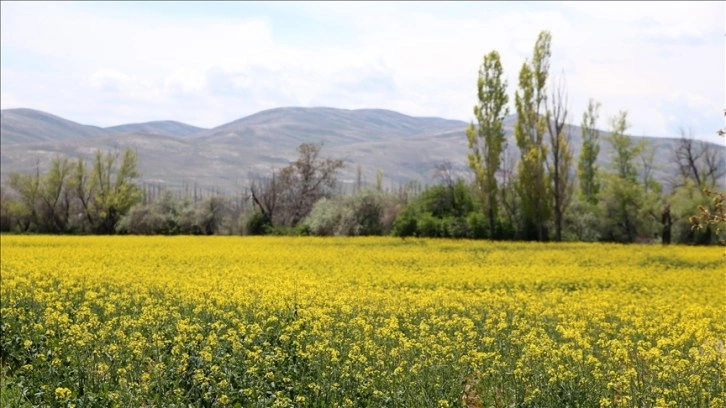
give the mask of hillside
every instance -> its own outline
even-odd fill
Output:
[[[96,149],[107,150],[131,147],[138,152],[141,181],[176,188],[194,184],[208,188],[216,188],[231,194],[247,184],[254,174],[268,175],[272,168],[280,168],[296,157],[295,149],[301,142],[324,143],[323,156],[344,159],[346,167],[340,174],[341,180],[350,187],[355,182],[357,167],[361,166],[364,180],[372,184],[379,169],[384,171],[384,184],[392,188],[413,181],[425,184],[434,183],[435,165],[449,161],[457,173],[467,177],[470,173],[466,165],[467,146],[465,132],[466,122],[436,118],[413,117],[392,111],[375,109],[348,110],[329,108],[278,108],[257,113],[211,129],[201,129],[178,122],[160,121],[101,128],[83,125],[42,112],[25,109],[2,110],[2,150],[0,157],[2,181],[13,171],[31,171],[38,162],[41,168],[54,156],[60,154],[75,158],[79,156],[90,157]],[[656,152],[656,177],[664,182],[676,172],[672,161],[675,139],[647,137]],[[505,124],[509,147],[508,152],[509,162],[514,163],[519,154],[513,136],[514,116],[509,116]],[[567,126],[575,158],[579,152],[581,143],[580,127]],[[608,167],[610,150],[606,141],[607,133],[601,133],[600,165],[603,169]],[[726,147],[713,145],[725,152]],[[726,170],[726,157],[721,166]]]
[[[84,125],[47,113],[31,109],[21,108],[17,109],[5,109],[0,112],[0,143],[3,147],[10,144],[28,143],[42,141],[53,141],[83,138],[105,134],[104,129],[94,126]]]
[[[150,122],[119,125],[105,128],[104,130],[111,133],[146,133],[178,137],[189,136],[205,130],[205,129],[179,122],[175,121],[154,121]]]

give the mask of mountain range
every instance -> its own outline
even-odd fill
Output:
[[[174,121],[158,121],[103,127],[85,125],[44,112],[30,109],[7,109],[0,111],[0,176],[4,182],[10,172],[30,172],[38,165],[42,172],[53,157],[60,155],[75,158],[82,156],[90,159],[96,150],[106,151],[130,147],[137,151],[141,182],[176,189],[194,185],[231,194],[248,185],[251,178],[257,175],[269,175],[273,168],[281,168],[297,157],[296,147],[302,143],[323,143],[322,156],[344,160],[346,167],[339,173],[343,186],[353,186],[359,166],[365,183],[373,184],[379,169],[384,173],[384,185],[391,188],[411,182],[435,184],[435,167],[446,162],[451,163],[454,172],[465,177],[470,174],[466,163],[467,143],[465,132],[467,122],[433,117],[414,117],[384,109],[365,109],[351,110],[322,107],[286,107],[267,110],[209,129],[201,128]],[[635,141],[647,139],[655,152],[655,176],[665,183],[677,173],[672,154],[678,139],[672,138],[633,136]],[[512,134],[516,117],[511,115],[504,120],[508,143],[507,155],[509,163],[514,163],[519,154]],[[565,130],[570,137],[573,152],[576,158],[581,145],[581,128],[569,124]],[[607,132],[601,132],[601,149],[599,161],[602,168],[609,166],[610,147],[606,141]],[[726,152],[726,146],[712,144],[713,148]],[[726,158],[722,153],[721,167],[726,170]]]

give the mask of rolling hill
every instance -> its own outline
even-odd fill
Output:
[[[206,129],[204,129],[176,121],[153,121],[144,123],[126,124],[104,128],[105,131],[112,133],[148,133],[169,136],[182,137],[192,135],[200,132]]]
[[[4,183],[8,174],[15,171],[30,172],[37,164],[42,168],[56,155],[91,157],[96,149],[107,150],[131,147],[137,151],[142,182],[164,186],[174,189],[194,184],[232,194],[249,183],[250,177],[269,174],[272,168],[280,168],[296,158],[295,148],[303,142],[324,143],[322,156],[343,159],[347,167],[340,173],[341,182],[350,187],[355,183],[357,167],[361,167],[364,181],[373,184],[378,170],[384,171],[384,185],[392,188],[413,181],[423,184],[434,183],[435,165],[450,161],[454,171],[463,176],[470,176],[466,163],[467,145],[465,131],[467,122],[427,117],[414,117],[387,110],[377,109],[347,110],[343,109],[286,107],[263,111],[211,129],[203,129],[177,122],[159,121],[102,128],[80,124],[42,112],[25,109],[2,110],[1,136],[2,144],[0,175]],[[664,182],[676,172],[672,159],[676,139],[647,137],[655,151],[655,176]],[[514,116],[509,116],[505,123],[509,146],[507,156],[510,163],[514,163],[519,153],[513,138]],[[579,126],[567,126],[574,155],[579,153],[581,141]],[[608,167],[610,150],[604,131],[601,135],[600,166]],[[713,145],[724,152],[726,147]],[[726,170],[726,157],[721,164]]]
[[[7,109],[0,111],[0,143],[3,147],[9,144],[17,144],[44,141],[54,141],[83,138],[105,134],[104,128],[80,124],[45,112],[30,109],[20,108],[18,109]]]

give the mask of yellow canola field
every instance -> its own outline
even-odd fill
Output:
[[[242,407],[337,406],[384,407],[499,407],[514,406],[723,407],[726,400],[726,307],[726,270],[722,248],[593,244],[553,244],[381,238],[244,237],[83,237],[1,236],[0,353],[2,360],[0,406]]]

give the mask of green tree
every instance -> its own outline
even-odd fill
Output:
[[[597,121],[599,117],[599,109],[601,104],[590,98],[587,109],[583,114],[581,126],[582,136],[582,146],[578,161],[578,172],[579,190],[582,200],[592,205],[597,205],[598,201],[598,195],[600,191],[600,182],[598,174],[599,169],[597,163],[598,155],[600,150],[599,139],[599,132],[597,128]]]
[[[681,129],[681,136],[673,151],[674,161],[678,165],[679,175],[672,183],[672,194],[668,200],[672,210],[669,214],[673,220],[675,237],[678,242],[696,244],[709,243],[718,238],[715,226],[719,223],[702,222],[694,227],[694,221],[707,219],[709,215],[718,214],[719,197],[723,198],[723,193],[716,192],[718,179],[723,179],[723,174],[718,163],[724,155],[718,151],[717,145],[695,139],[690,130]]]
[[[137,169],[137,157],[135,151],[126,148],[120,162],[118,152],[108,152],[104,155],[100,150],[96,151],[92,168],[88,169],[83,159],[79,159],[75,166],[73,176],[73,189],[82,209],[90,230],[96,233],[105,234],[111,234],[116,232],[117,223],[141,198],[141,192],[135,181],[139,176]]]
[[[426,189],[401,212],[393,225],[393,235],[404,237],[414,235],[421,237],[478,238],[483,238],[479,234],[482,229],[482,219],[472,215],[480,212],[479,204],[468,185],[463,180],[459,179],[450,185],[436,185]]]
[[[495,221],[498,213],[497,198],[497,182],[496,175],[501,165],[502,155],[506,142],[503,121],[508,112],[507,82],[503,77],[503,70],[498,51],[492,51],[485,56],[479,71],[477,85],[478,104],[473,109],[478,123],[478,127],[471,123],[466,131],[470,151],[468,155],[468,162],[475,175],[476,184],[481,200],[482,207],[488,218],[490,239],[495,236]]]
[[[42,232],[64,233],[68,231],[72,204],[72,193],[69,187],[69,182],[71,175],[72,168],[68,159],[60,157],[56,157],[51,162],[49,172],[40,179],[41,183],[39,187],[39,227]]]
[[[32,231],[44,233],[63,233],[68,231],[70,227],[72,200],[71,192],[69,188],[69,182],[71,167],[67,158],[55,157],[51,161],[47,173],[41,173],[39,164],[37,163],[33,174],[11,173],[9,177],[9,187],[16,192],[17,199],[9,203],[10,211],[18,222],[21,231]]]
[[[519,89],[515,94],[515,103],[517,114],[517,121],[515,125],[515,137],[521,153],[518,169],[517,192],[521,199],[524,235],[525,239],[536,239],[541,241],[546,239],[546,224],[550,217],[547,176],[545,170],[545,160],[547,156],[547,149],[543,141],[547,126],[546,103],[546,86],[549,70],[551,34],[547,31],[542,31],[537,39],[531,61],[525,61],[519,73]]]
[[[8,186],[17,193],[18,198],[12,202],[12,213],[17,221],[19,230],[25,232],[38,225],[38,213],[37,209],[40,195],[41,195],[41,176],[38,162],[36,163],[35,174],[11,173],[8,178]]]
[[[642,154],[647,145],[644,143],[634,144],[632,139],[626,132],[629,126],[627,119],[627,112],[621,112],[611,120],[612,131],[608,139],[612,147],[612,172],[605,175],[605,187],[601,200],[603,220],[603,239],[624,242],[634,242],[640,239],[650,239],[655,231],[654,224],[649,212],[653,206],[648,202],[647,187],[638,182],[638,171],[636,165],[636,161]]]

